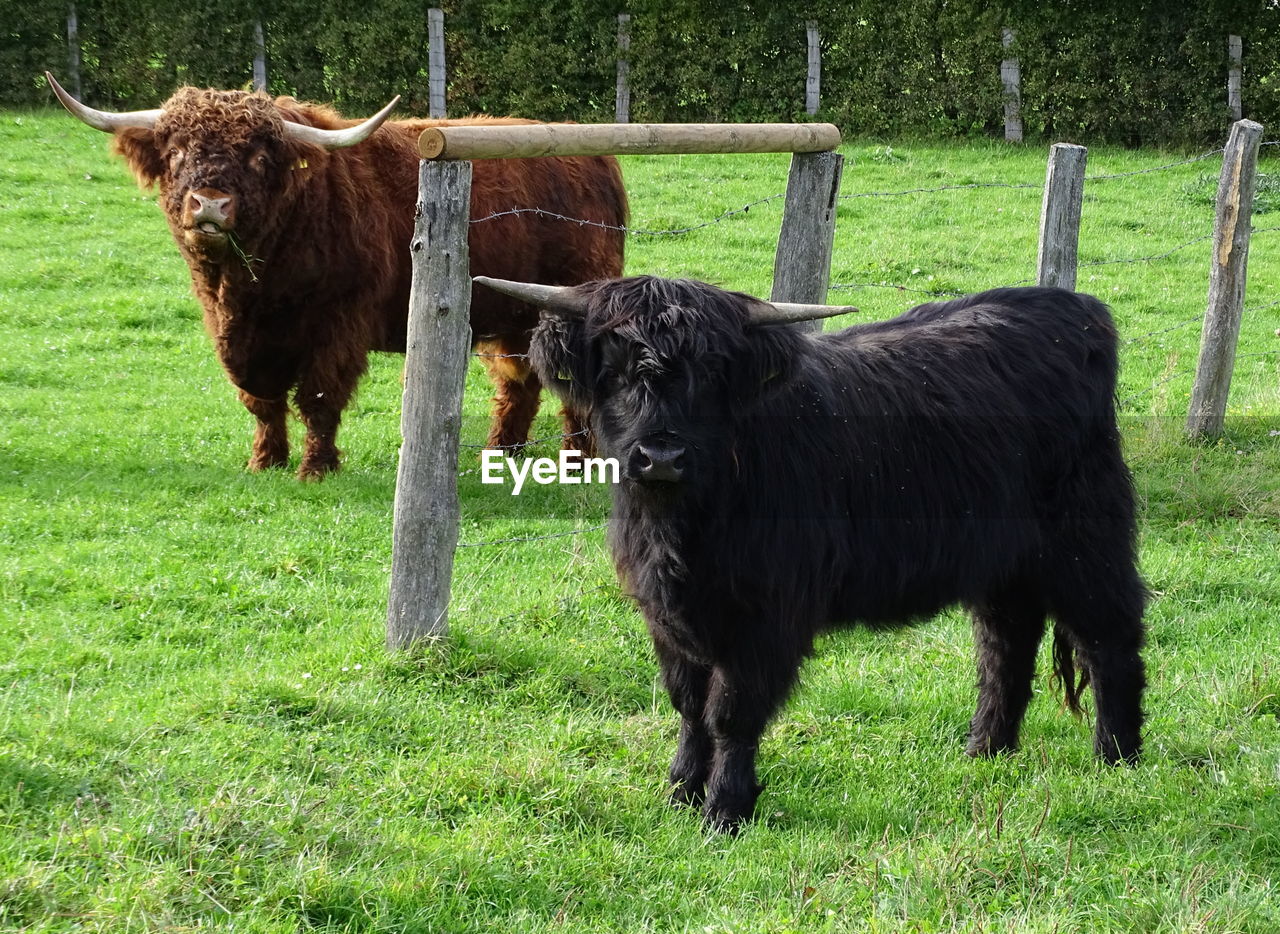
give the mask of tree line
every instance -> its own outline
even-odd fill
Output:
[[[1028,138],[1131,145],[1219,143],[1231,118],[1226,97],[1229,33],[1243,37],[1243,114],[1266,125],[1280,112],[1280,9],[1266,0],[1182,3],[1071,0],[988,3],[981,0],[803,0],[793,3],[691,0],[374,0],[82,0],[73,4],[31,0],[0,0],[0,106],[34,106],[52,101],[41,76],[68,72],[67,14],[75,5],[85,99],[102,107],[145,108],[161,103],[178,84],[247,88],[252,80],[256,23],[263,25],[270,91],[334,103],[351,116],[370,112],[396,93],[404,97],[401,113],[427,113],[427,7],[439,7],[445,14],[449,114],[487,113],[594,122],[614,120],[618,13],[630,13],[631,121],[655,122],[826,120],[838,124],[847,135],[1001,136],[1004,97],[999,62],[1013,54],[1021,62],[1023,123]],[[815,118],[805,115],[806,23],[812,20],[821,30],[821,107]],[[1009,51],[1000,42],[1006,26],[1017,34]]]

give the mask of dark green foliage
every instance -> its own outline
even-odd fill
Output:
[[[1022,65],[1025,117],[1029,129],[1055,139],[1106,140],[1133,146],[1176,140],[1220,141],[1231,118],[1226,99],[1227,33],[1244,36],[1244,114],[1265,124],[1275,119],[1274,83],[1262,78],[1277,62],[1267,47],[1276,30],[1276,10],[1262,11],[1261,4],[1207,3],[1168,4],[1067,2],[1029,5],[1025,13],[1010,13],[1008,24],[1019,31],[1015,50]]]
[[[1218,143],[1230,118],[1226,100],[1227,34],[1244,37],[1244,114],[1267,125],[1280,115],[1280,10],[1268,4],[1223,0],[1176,4],[1145,2],[986,3],[981,0],[921,0],[892,4],[860,0],[809,0],[799,3],[717,3],[707,0],[568,0],[444,0],[451,114],[479,112],[595,122],[614,118],[617,13],[631,12],[632,119],[639,121],[756,121],[804,119],[805,21],[817,21],[822,35],[822,110],[819,115],[855,135],[997,136],[1002,128],[1001,26],[1014,28],[1023,84],[1023,115],[1027,136],[1129,145]],[[355,5],[329,0],[80,0],[78,7],[87,97],[100,105],[155,106],[180,83],[237,88],[251,81],[255,17],[264,23],[272,90],[332,102],[352,114],[368,112],[397,92],[405,97],[403,112],[427,112],[427,0],[371,0]],[[66,4],[0,0],[0,105],[29,105],[50,100],[39,73],[67,70]]]
[[[0,104],[27,104],[49,100],[42,73],[47,68],[60,74],[66,71],[68,51],[65,39],[66,11],[57,5],[36,0],[1,0],[0,5]]]

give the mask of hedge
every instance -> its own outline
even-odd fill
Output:
[[[364,0],[359,6],[335,0],[79,0],[85,98],[103,107],[155,107],[179,84],[247,88],[252,75],[254,21],[264,24],[271,91],[332,102],[353,116],[369,112],[397,92],[406,98],[402,112],[427,112],[426,7],[434,4],[445,10],[449,113],[483,112],[594,122],[614,119],[617,12],[631,12],[632,119],[636,121],[763,121],[804,119],[805,22],[818,21],[822,39],[822,119],[837,123],[851,136],[996,136],[1002,128],[1001,27],[1012,27],[1023,80],[1023,116],[1027,137],[1137,145],[1220,143],[1230,116],[1226,102],[1227,34],[1244,37],[1244,113],[1267,125],[1280,115],[1280,10],[1272,2],[1104,3],[1075,0],[990,4],[973,0],[824,0],[727,4],[698,0],[441,0]],[[67,73],[66,4],[0,0],[0,106],[49,104],[42,72]]]

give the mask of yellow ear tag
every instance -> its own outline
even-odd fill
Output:
[[[294,164],[291,168],[294,170],[308,168],[309,164],[305,158],[299,158]]]
[[[562,370],[555,375],[557,379],[564,382],[572,382],[572,377],[568,370]]]

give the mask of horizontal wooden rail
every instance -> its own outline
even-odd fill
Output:
[[[631,154],[687,154],[710,153],[820,152],[833,150],[842,142],[838,128],[830,124],[524,124],[516,125],[431,127],[419,136],[419,153],[423,159],[459,160],[581,155]]]

